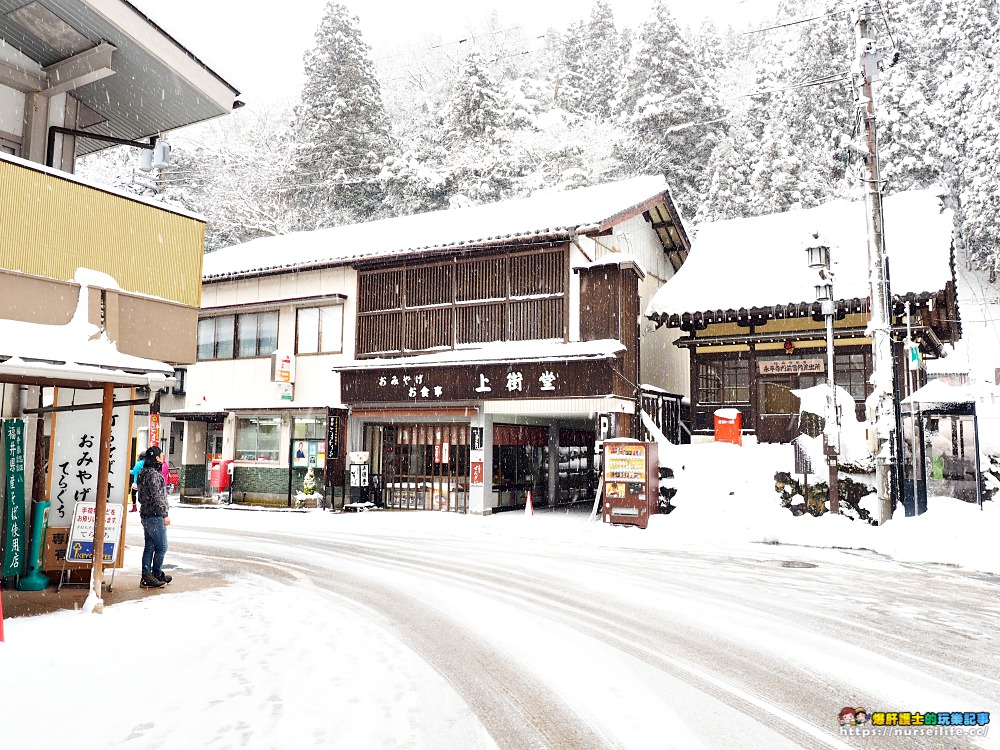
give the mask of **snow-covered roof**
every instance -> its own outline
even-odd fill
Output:
[[[640,277],[644,279],[647,274],[646,270],[640,259],[634,254],[622,252],[609,252],[592,261],[584,261],[573,264],[573,269],[594,268],[609,265],[621,266],[630,265],[634,265]]]
[[[814,286],[823,283],[807,264],[805,248],[823,246],[830,248],[835,299],[867,299],[869,292],[867,211],[864,203],[838,200],[813,208],[763,216],[702,224],[697,230],[687,261],[650,301],[645,315],[658,318],[688,313],[815,302]],[[942,207],[938,189],[902,192],[883,199],[885,251],[890,261],[891,292],[899,296],[937,293],[953,278],[951,248],[954,222],[952,212]]]
[[[1000,398],[1000,387],[988,384],[951,385],[940,379],[934,379],[901,401],[901,404],[918,404],[924,406],[935,404],[940,405],[954,405],[973,404],[980,402],[997,403]]]
[[[466,365],[514,361],[518,362],[533,361],[553,361],[614,358],[617,353],[625,349],[624,345],[612,338],[592,341],[567,343],[556,340],[546,340],[507,342],[495,342],[479,347],[444,351],[407,357],[379,358],[359,360],[348,364],[335,366],[336,371],[396,368],[411,366],[440,366],[457,364]]]
[[[458,209],[444,210],[254,240],[206,254],[202,277],[207,280],[267,271],[339,264],[412,253],[438,251],[545,238],[559,239],[602,229],[619,222],[668,195],[668,186],[663,176],[643,176],[622,181],[568,191],[542,191],[528,198]]]

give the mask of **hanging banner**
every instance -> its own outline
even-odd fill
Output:
[[[152,447],[159,446],[160,442],[160,416],[157,412],[149,415],[149,425],[148,438],[149,446]]]
[[[76,502],[96,502],[96,495],[102,411],[100,407],[59,412],[52,415],[53,427],[49,475],[49,497],[51,502],[49,529],[66,529],[70,527]],[[124,503],[130,485],[128,459],[130,407],[122,406],[112,410],[111,442],[109,457],[107,503]],[[102,390],[77,390],[57,388],[55,406],[67,406],[102,403]],[[116,389],[114,394],[115,402],[131,399],[131,389]]]
[[[27,557],[27,546],[24,500],[24,421],[17,419],[3,420],[3,442],[5,473],[5,485],[4,499],[6,511],[5,538],[2,577],[19,576],[24,572]]]

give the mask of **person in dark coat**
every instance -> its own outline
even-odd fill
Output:
[[[142,573],[140,585],[144,587],[159,588],[170,582],[173,578],[163,572],[162,565],[167,548],[167,537],[166,528],[170,523],[166,489],[162,471],[163,456],[161,448],[154,446],[145,451],[142,456],[144,462],[136,482],[145,542],[142,558]]]

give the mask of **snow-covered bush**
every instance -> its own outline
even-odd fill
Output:
[[[829,482],[817,482],[804,488],[801,482],[794,478],[787,472],[776,472],[775,477],[775,490],[779,494],[781,505],[791,511],[793,515],[798,516],[806,514],[817,517],[829,512]],[[876,521],[861,500],[874,492],[873,488],[850,478],[842,476],[838,477],[839,509],[841,514],[853,520],[860,520],[875,525]]]

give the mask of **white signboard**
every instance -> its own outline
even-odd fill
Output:
[[[48,524],[50,528],[70,528],[73,518],[73,509],[77,503],[96,502],[96,496],[102,408],[94,408],[57,412],[52,415],[53,431],[49,477],[49,497],[51,504]],[[125,503],[129,485],[129,454],[130,406],[113,409],[108,478],[108,503]],[[102,390],[85,390],[56,388],[55,406],[69,406],[87,404],[102,404]],[[132,390],[127,388],[115,389],[115,401],[132,399]]]
[[[93,561],[96,517],[96,502],[80,502],[75,505],[69,539],[65,558],[67,563],[89,563]],[[119,503],[109,503],[105,509],[105,520],[103,557],[104,563],[113,563],[117,558],[124,505]]]
[[[273,382],[280,383],[294,383],[295,379],[295,355],[281,351],[277,351],[272,354],[271,362],[272,366],[271,378]]]

